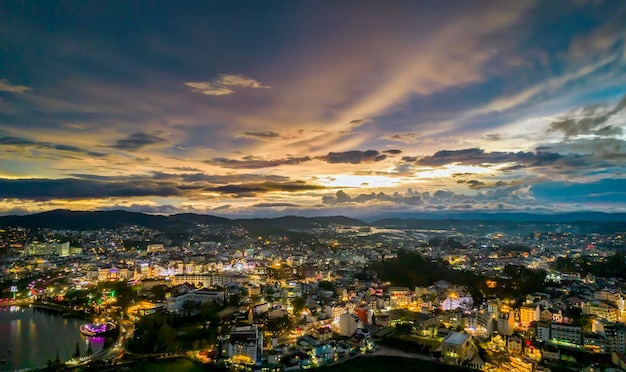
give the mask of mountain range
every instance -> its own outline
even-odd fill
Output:
[[[137,225],[160,230],[171,228],[181,228],[198,224],[240,226],[247,229],[261,230],[265,229],[272,230],[281,229],[293,231],[303,231],[333,225],[366,226],[397,228],[430,229],[455,229],[459,231],[490,227],[505,230],[515,229],[519,225],[533,225],[568,224],[584,227],[585,231],[599,230],[626,231],[626,213],[611,214],[598,212],[581,212],[562,214],[498,213],[428,213],[395,215],[373,220],[368,223],[361,220],[343,216],[310,217],[288,216],[272,218],[232,219],[210,215],[193,214],[153,215],[120,210],[106,211],[73,211],[60,209],[36,214],[17,216],[0,216],[0,227],[47,228],[62,230],[84,230],[107,229],[131,225]]]

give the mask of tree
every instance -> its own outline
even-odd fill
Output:
[[[304,309],[305,305],[306,305],[306,301],[304,298],[300,297],[295,297],[292,301],[294,315],[299,316]]]
[[[81,354],[80,351],[79,342],[76,342],[75,347],[75,351],[73,355],[73,358],[77,359],[80,358]]]
[[[321,290],[328,291],[332,291],[334,290],[334,286],[332,282],[328,281],[322,281],[319,283],[319,287]]]
[[[152,294],[157,301],[164,300],[165,300],[166,296],[167,288],[165,285],[157,285],[152,288]]]

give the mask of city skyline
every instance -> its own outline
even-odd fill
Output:
[[[81,210],[122,209],[151,213],[207,213],[232,217],[343,214],[358,217],[380,213],[438,211],[514,211],[544,213],[583,211],[625,212],[626,24],[626,7],[619,2],[574,1],[538,2],[527,1],[429,2],[359,2],[284,2],[268,3],[121,3],[53,2],[39,3],[7,2],[0,18],[0,169],[0,215],[29,213],[62,208]]]

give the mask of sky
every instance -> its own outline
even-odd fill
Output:
[[[341,1],[58,1],[30,2],[5,0],[0,13],[0,214],[25,214],[62,208],[77,210],[124,210],[165,214],[193,212],[231,217],[298,215],[344,215],[357,217],[409,212],[509,212],[556,213],[578,211],[626,212],[626,3],[619,1]]]

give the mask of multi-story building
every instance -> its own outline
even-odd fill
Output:
[[[497,325],[497,332],[504,336],[509,336],[513,334],[515,323],[514,316],[514,312],[512,308],[505,304],[500,307],[498,312]]]
[[[582,330],[581,326],[571,324],[557,323],[551,323],[550,330],[550,339],[553,340],[572,343],[578,345],[582,345]]]
[[[171,282],[173,286],[180,285],[186,283],[192,284],[198,287],[208,288],[212,288],[212,274],[178,274],[180,275],[175,275],[171,277]]]
[[[610,324],[604,324],[604,331],[607,341],[607,352],[616,352],[626,354],[626,325],[617,323]]]
[[[521,306],[520,311],[520,322],[522,327],[528,327],[531,322],[542,320],[541,317],[541,309],[539,304],[526,304]]]
[[[616,322],[620,320],[620,311],[619,307],[610,301],[604,300],[594,300],[587,303],[584,308],[584,313],[591,315],[594,315],[601,319],[605,320],[609,322]]]
[[[201,289],[199,290],[193,290],[175,295],[172,296],[167,299],[167,310],[172,313],[181,313],[184,309],[186,303],[199,303],[199,304],[211,301],[214,301],[223,306],[225,299],[225,292],[206,289]]]
[[[226,346],[226,353],[230,362],[234,364],[251,366],[255,364],[260,363],[263,350],[263,338],[261,333],[256,325],[247,325],[249,326],[233,327],[231,330]]]
[[[547,342],[550,340],[551,323],[549,322],[540,321],[534,323],[535,333],[535,338],[540,341]]]
[[[111,266],[110,268],[98,268],[98,281],[102,282],[105,281],[112,281],[130,279],[129,273],[130,275],[128,268],[119,268],[115,266]]]
[[[411,301],[411,293],[409,288],[405,287],[389,287],[388,291],[390,299],[390,307],[393,309],[406,308],[410,305]]]
[[[471,335],[455,332],[451,332],[444,340],[440,346],[442,355],[445,362],[453,364],[459,364],[473,357],[475,350],[471,344],[472,339]]]
[[[351,337],[356,333],[357,329],[361,323],[360,319],[356,315],[352,314],[345,313],[340,315],[339,320],[339,335]]]

